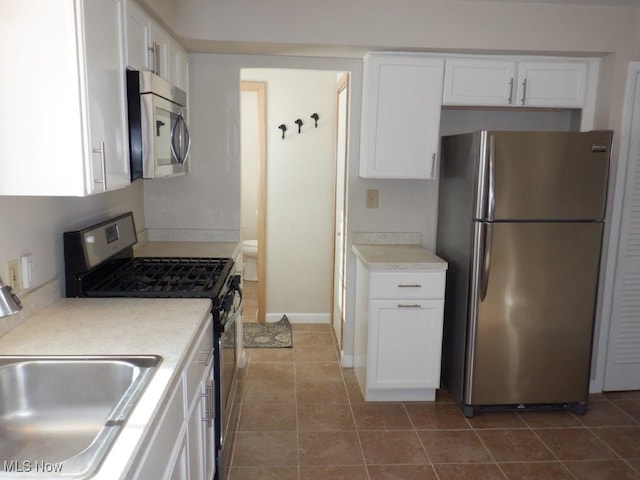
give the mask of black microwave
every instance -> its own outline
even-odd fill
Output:
[[[186,93],[152,72],[126,70],[130,160],[131,168],[131,180],[167,177],[186,174],[188,167],[187,162],[191,146],[191,139],[187,123]]]

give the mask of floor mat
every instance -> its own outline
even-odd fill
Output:
[[[283,315],[282,319],[274,323],[243,323],[243,346],[246,348],[292,348],[292,333],[290,323],[286,315]]]

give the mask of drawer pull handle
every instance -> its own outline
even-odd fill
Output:
[[[420,288],[423,286],[420,284],[397,284],[398,288]]]
[[[421,308],[421,305],[419,304],[398,304],[397,307],[400,308]]]

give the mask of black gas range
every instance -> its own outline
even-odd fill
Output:
[[[204,298],[212,300],[212,313],[214,329],[214,367],[216,398],[216,477],[223,480],[229,458],[235,431],[230,415],[234,392],[237,367],[235,324],[241,313],[242,305],[242,292],[234,261],[228,258],[178,257],[134,257],[133,246],[138,242],[132,213],[129,212],[79,230],[64,232],[65,280],[67,297],[191,298]]]

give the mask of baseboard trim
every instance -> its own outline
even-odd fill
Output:
[[[354,366],[354,356],[352,355],[345,355],[343,352],[341,355],[341,366],[344,368],[353,368]]]
[[[325,324],[329,324],[332,316],[328,313],[286,313],[286,315],[290,323],[295,324],[308,324],[312,323]],[[285,313],[267,313],[265,317],[266,323],[274,323],[280,321]]]

